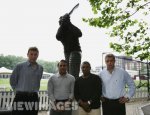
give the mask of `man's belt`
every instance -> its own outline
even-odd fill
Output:
[[[117,99],[111,99],[104,97],[102,98],[104,98],[104,102],[119,102],[119,98]]]
[[[68,99],[58,100],[56,98],[56,103],[60,102],[64,102],[68,101]]]
[[[27,92],[21,91],[17,91],[16,93],[17,95],[21,95],[32,96],[37,95],[37,92]]]

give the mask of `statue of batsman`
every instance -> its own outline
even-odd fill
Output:
[[[80,68],[81,60],[81,49],[79,41],[79,37],[83,36],[82,35],[82,34],[81,30],[71,23],[70,18],[71,13],[72,15],[73,10],[79,6],[79,4],[78,4],[68,13],[67,13],[64,15],[60,17],[59,22],[60,27],[59,27],[56,35],[56,39],[62,43],[64,48],[64,53],[65,59],[68,63],[68,72],[76,78],[79,77]]]

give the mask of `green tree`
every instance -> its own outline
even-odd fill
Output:
[[[9,69],[13,69],[18,63],[25,61],[25,58],[21,57],[17,57],[13,55],[9,55],[5,56],[4,55],[0,55],[0,67],[5,67]]]
[[[91,4],[92,10],[95,15],[95,17],[89,18],[83,18],[83,21],[87,22],[92,26],[108,29],[108,30],[107,34],[112,38],[117,39],[120,41],[116,43],[114,42],[110,42],[110,47],[114,49],[115,51],[119,52],[123,52],[128,55],[134,55],[142,60],[146,59],[150,59],[150,55],[149,51],[150,47],[150,42],[148,21],[145,20],[149,18],[148,17],[150,9],[150,1],[148,0],[89,0],[90,4]]]
[[[27,58],[22,57],[18,56],[10,55],[5,56],[1,54],[0,57],[0,67],[5,67],[9,69],[12,69],[12,71],[17,64],[27,60]],[[57,70],[57,63],[59,62],[50,62],[42,60],[38,60],[38,61],[43,67],[45,72],[55,73]]]
[[[43,67],[45,72],[54,73],[56,73],[57,69],[57,63],[59,62],[51,62],[40,60],[38,60],[39,64],[41,64]]]

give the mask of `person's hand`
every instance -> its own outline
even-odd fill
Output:
[[[127,97],[121,97],[119,100],[120,103],[124,103],[129,102],[129,98]]]
[[[100,97],[100,99],[102,102],[106,102],[105,101],[104,97]]]
[[[66,13],[63,17],[62,15],[63,20],[71,19],[70,18],[70,17],[68,13]]]
[[[89,103],[88,102],[84,102],[81,100],[80,99],[79,104],[84,110],[84,111],[89,112],[91,111],[91,108]]]
[[[65,103],[63,102],[57,102],[56,105],[56,111],[60,112],[65,110]]]
[[[90,104],[88,102],[84,102],[82,106],[82,107],[86,112],[90,112],[91,110]]]
[[[66,15],[60,17],[59,22],[60,25],[67,25],[70,21],[70,17],[68,13],[64,14]]]
[[[65,102],[64,107],[65,105],[65,110],[71,110],[72,106],[72,99],[69,99]]]

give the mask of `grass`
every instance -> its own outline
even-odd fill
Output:
[[[1,89],[0,90],[6,89],[6,91],[10,91],[11,88],[9,83],[9,79],[0,78],[0,87]]]
[[[9,79],[1,78],[0,79],[0,89],[1,87],[0,91],[2,88],[6,89],[6,91],[10,91],[11,89],[10,82],[9,84]],[[47,87],[48,79],[42,79],[40,85],[40,90],[47,90]]]
[[[42,79],[40,85],[40,90],[47,90],[48,79]]]

